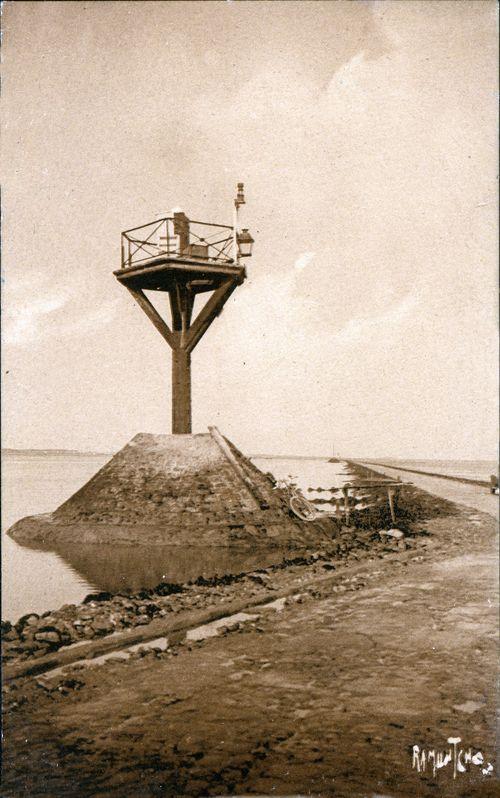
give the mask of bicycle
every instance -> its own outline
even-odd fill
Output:
[[[277,481],[275,488],[287,491],[288,504],[293,513],[301,520],[311,522],[326,517],[334,515],[336,511],[320,511],[310,502],[305,498],[296,483],[283,479]]]
[[[284,479],[277,481],[275,488],[279,488],[287,491],[289,507],[295,515],[304,521],[314,521],[322,518],[333,517],[339,518],[344,515],[346,526],[350,525],[351,511],[355,509],[356,501],[355,497],[358,492],[369,489],[387,488],[390,513],[392,522],[396,524],[396,516],[394,502],[397,492],[403,485],[401,481],[384,480],[380,481],[372,480],[360,480],[358,485],[347,481],[341,488],[343,499],[334,501],[336,505],[335,510],[320,511],[304,497],[296,483],[289,481],[296,478],[289,475],[289,480]],[[350,497],[349,493],[350,489],[354,495]]]

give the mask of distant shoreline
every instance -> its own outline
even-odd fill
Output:
[[[37,456],[56,455],[89,456],[112,456],[114,452],[106,452],[86,451],[62,449],[27,449],[1,448],[1,454],[3,455],[7,454],[16,455],[32,455]]]
[[[251,454],[247,456],[251,459],[261,459],[284,460],[304,460],[327,461],[329,460],[329,455],[322,456],[304,455],[294,455],[290,454],[286,455],[260,454]]]
[[[496,464],[496,459],[472,459],[468,458],[446,459],[426,458],[414,460],[410,458],[373,458],[347,457],[339,456],[334,458],[339,462],[346,462],[371,463],[404,470],[418,471],[419,469],[400,466],[399,463],[411,464],[429,463],[434,462],[445,463]],[[116,451],[87,451],[68,449],[50,449],[12,448],[6,447],[1,449],[1,455],[26,455],[37,456],[56,455],[65,456],[69,455],[85,457],[92,456],[113,456]],[[248,454],[249,459],[276,460],[309,460],[330,462],[334,459],[328,455],[268,454]],[[437,472],[432,476],[444,476]]]
[[[116,452],[104,452],[60,449],[33,449],[1,448],[1,454],[30,455],[40,456],[51,455],[94,456],[113,456]],[[328,461],[329,456],[295,455],[252,454],[248,456],[251,459],[305,460]]]

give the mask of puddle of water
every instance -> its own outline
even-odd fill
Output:
[[[55,679],[68,675],[72,668],[76,666],[81,667],[93,667],[102,664],[111,658],[129,659],[129,650],[119,650],[113,651],[92,659],[83,659],[76,662],[58,667],[50,670],[45,673],[36,676],[36,681],[46,685],[50,684]]]
[[[44,674],[38,675],[37,680],[42,681],[46,680],[49,681],[57,677],[65,674],[67,670],[72,668],[76,665],[84,667],[91,667],[98,666],[111,659],[121,659],[125,660],[129,658],[131,654],[141,649],[148,649],[157,648],[164,651],[168,648],[168,638],[164,637],[154,639],[130,646],[128,648],[115,650],[90,659],[85,659],[53,669]]]
[[[66,646],[64,646],[64,651],[71,651],[78,648],[88,644],[90,640],[86,639],[82,639]],[[133,628],[129,628],[127,629],[113,632],[106,635],[106,640],[112,639],[115,637],[121,637],[125,633],[131,633],[136,630]]]
[[[462,712],[467,714],[471,714],[478,711],[486,705],[483,703],[471,700],[467,700],[464,704],[458,705],[453,705],[453,709],[457,711]]]
[[[262,605],[258,608],[264,610],[267,609],[273,609],[279,612],[283,611],[287,600],[286,596],[285,598],[279,598],[272,602]]]
[[[156,648],[165,651],[168,647],[168,637],[160,637],[153,640],[136,644],[127,649],[129,652],[133,652],[137,651],[141,649],[149,649]]]
[[[217,636],[220,628],[229,626],[236,623],[256,620],[260,617],[257,615],[252,615],[243,612],[228,616],[204,625],[200,626],[188,631],[185,639],[191,641],[198,641]]]

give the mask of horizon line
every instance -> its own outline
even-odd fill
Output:
[[[488,457],[435,457],[392,455],[345,455],[339,454],[331,455],[279,453],[252,453],[245,455],[251,459],[311,459],[328,461],[334,458],[339,461],[354,460],[364,461],[371,460],[406,460],[410,461],[427,460],[457,460],[474,462],[478,460],[497,462],[497,458],[492,456]],[[44,454],[51,453],[112,456],[121,449],[102,451],[91,449],[81,449],[54,447],[49,448],[27,447],[5,447],[1,446],[1,453],[37,453]]]

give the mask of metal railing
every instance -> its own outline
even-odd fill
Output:
[[[121,268],[127,268],[142,264],[147,261],[161,256],[208,260],[217,263],[229,264],[234,263],[233,252],[234,230],[232,226],[189,220],[189,244],[181,250],[181,236],[175,232],[174,217],[167,217],[121,232]]]

